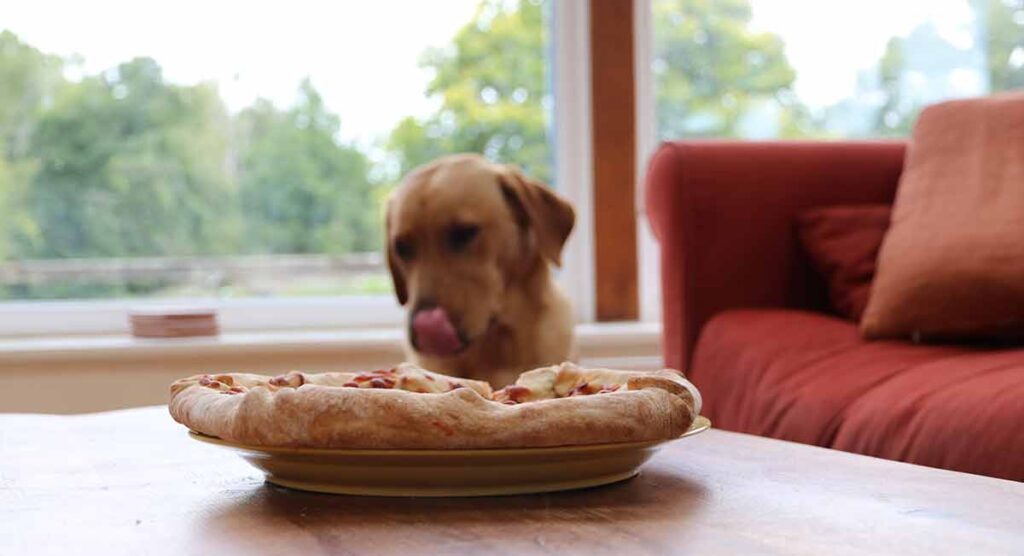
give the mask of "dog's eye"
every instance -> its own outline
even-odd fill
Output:
[[[447,237],[447,243],[450,250],[457,252],[462,250],[479,234],[480,228],[476,225],[455,225],[448,230]]]
[[[405,261],[408,261],[412,259],[414,255],[414,251],[413,247],[408,239],[401,238],[394,241],[394,249],[399,258]]]

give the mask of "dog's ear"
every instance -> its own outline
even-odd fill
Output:
[[[408,299],[407,287],[405,278],[399,266],[391,238],[392,220],[392,207],[395,203],[393,196],[390,196],[385,206],[385,233],[384,238],[386,245],[387,260],[389,269],[394,287],[394,291],[400,305],[405,305]]]
[[[502,193],[509,205],[520,227],[533,233],[539,253],[545,258],[557,265],[561,265],[561,251],[574,225],[575,213],[571,205],[542,183],[527,178],[517,167],[505,166],[500,173],[499,177]]]

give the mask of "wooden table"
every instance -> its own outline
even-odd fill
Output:
[[[397,554],[430,553],[485,554],[830,554],[1024,554],[1024,484],[909,465],[715,430],[667,446],[632,481],[588,490],[542,495],[469,499],[385,499],[309,494],[270,486],[234,453],[190,440],[161,407],[80,416],[0,415],[0,555],[66,554]]]

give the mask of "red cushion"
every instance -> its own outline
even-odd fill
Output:
[[[703,329],[689,375],[704,395],[705,413],[716,427],[944,468],[1024,481],[1024,434],[1020,433],[1024,417],[1024,349],[995,351],[948,346],[923,346],[900,342],[865,342],[859,335],[856,325],[845,320],[808,312],[784,310],[740,310],[721,313]]]
[[[947,101],[924,108],[916,122],[893,209],[892,226],[879,253],[878,270],[861,324],[863,333],[869,338],[979,339],[984,341],[1000,338],[1024,340],[1024,91],[1014,91],[988,97]]]
[[[837,206],[812,209],[800,213],[797,218],[798,234],[802,245],[816,271],[824,278],[828,286],[831,308],[838,314],[855,321],[859,321],[868,301],[872,279],[875,273],[877,255],[889,224],[891,208],[888,204]]]

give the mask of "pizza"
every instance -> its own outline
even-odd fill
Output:
[[[485,382],[441,375],[410,364],[367,372],[306,373],[294,371],[274,377],[241,373],[205,374],[179,380],[172,384],[169,408],[172,418],[199,433],[251,446],[368,449],[477,449],[542,447],[674,439],[687,430],[700,412],[701,398],[695,387],[676,371],[636,372],[583,368],[569,362],[523,373],[514,384],[495,391]]]

